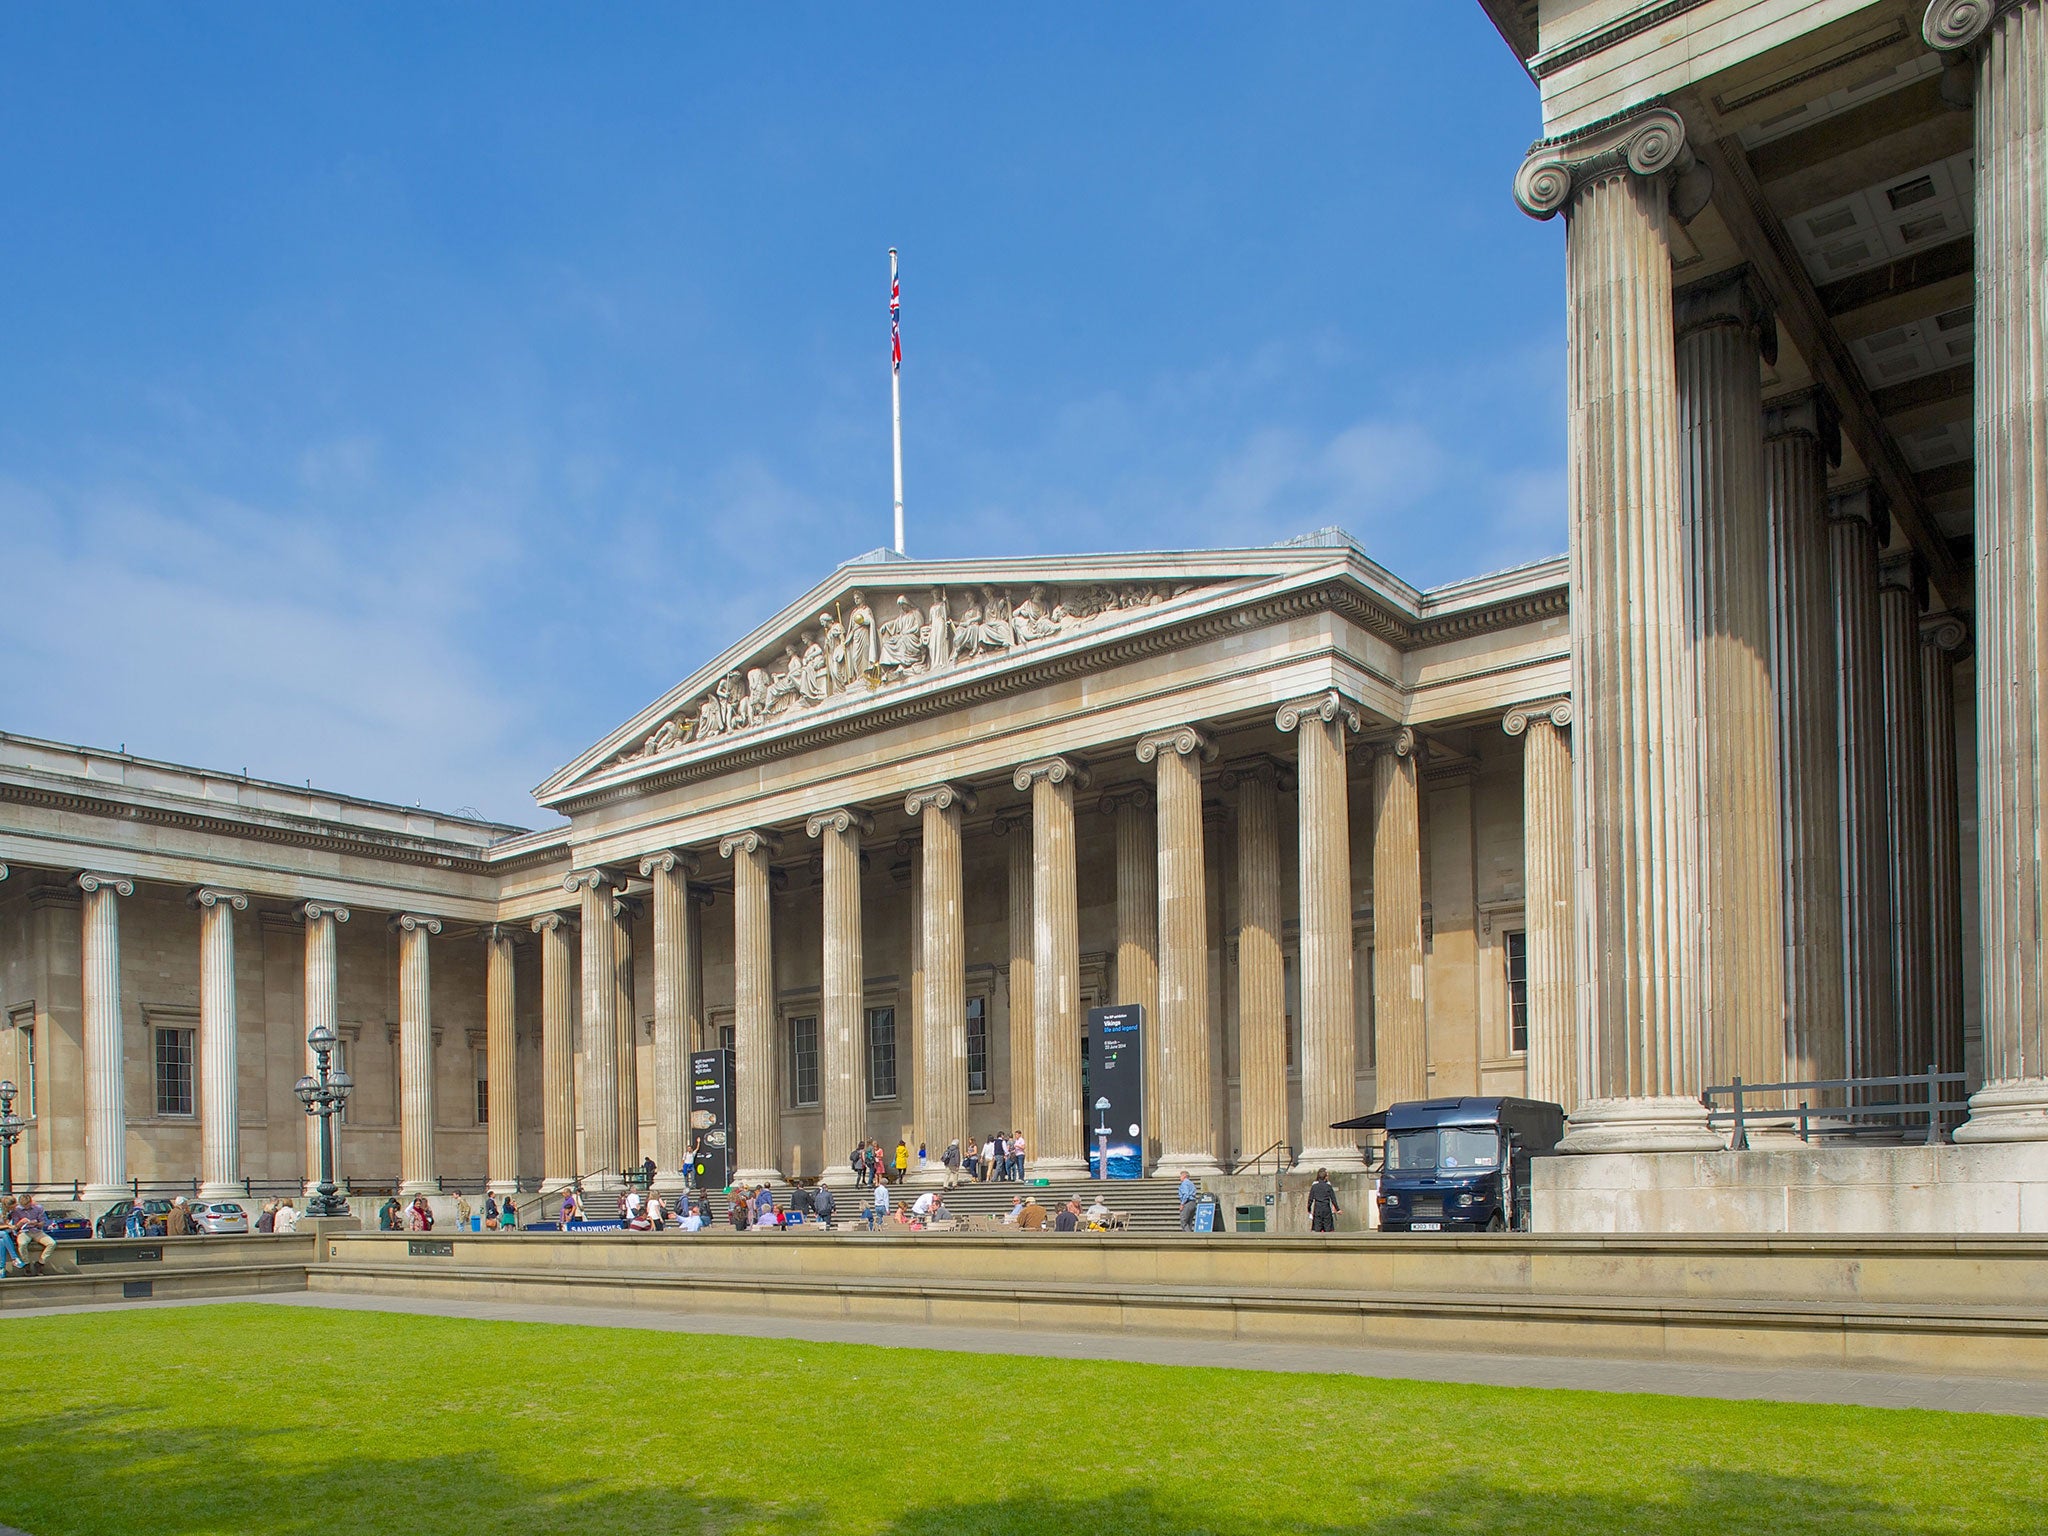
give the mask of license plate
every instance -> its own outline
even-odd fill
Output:
[[[1417,1222],[1411,1224],[1411,1230],[1418,1231],[1439,1231],[1443,1230],[1441,1222]]]

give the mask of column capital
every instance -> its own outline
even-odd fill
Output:
[[[440,917],[408,912],[392,914],[388,921],[388,925],[392,932],[407,933],[422,930],[431,935],[440,935],[444,923]]]
[[[1774,300],[1747,263],[1679,287],[1673,294],[1674,333],[1680,338],[1695,332],[1722,326],[1752,332],[1761,358],[1775,366],[1779,348]]]
[[[1874,481],[1862,481],[1829,491],[1827,501],[1829,523],[1861,522],[1873,529],[1880,550],[1889,539],[1891,525],[1887,499],[1881,488]]]
[[[816,839],[828,830],[842,834],[855,830],[863,837],[872,835],[874,828],[873,817],[868,813],[855,807],[837,807],[813,813],[805,820],[806,836]]]
[[[1812,437],[1820,446],[1830,467],[1841,463],[1842,445],[1839,412],[1829,392],[1823,387],[1816,385],[1767,400],[1764,405],[1763,434],[1765,440],[1802,435]]]
[[[500,944],[510,945],[517,941],[517,928],[513,924],[493,922],[482,926],[479,930],[479,938],[488,946]]]
[[[1938,52],[1951,53],[1970,49],[1981,40],[2000,14],[2020,8],[2032,0],[1932,0],[1923,16],[1922,35],[1927,45]]]
[[[1019,806],[997,812],[991,820],[990,829],[994,836],[1006,837],[1013,831],[1020,832],[1028,838],[1030,818],[1028,807]]]
[[[1653,106],[1595,124],[1576,133],[1533,144],[1515,178],[1515,201],[1532,217],[1546,220],[1565,208],[1579,189],[1595,179],[1621,172],[1669,180],[1671,212],[1684,224],[1705,207],[1712,190],[1711,171],[1697,160],[1687,141],[1686,125],[1677,112],[1666,106]]]
[[[1571,725],[1573,718],[1573,704],[1569,698],[1558,698],[1531,703],[1519,704],[1509,709],[1502,718],[1502,727],[1506,735],[1513,737],[1522,736],[1533,721],[1547,718],[1550,724],[1561,729]]]
[[[1963,615],[1951,611],[1928,615],[1921,620],[1920,629],[1922,643],[1933,649],[1951,654],[1958,661],[1968,654],[1970,647],[1970,625]]]
[[[615,918],[636,919],[643,915],[644,904],[639,898],[622,895],[614,895],[611,902],[611,915]]]
[[[535,934],[552,933],[565,927],[573,931],[577,926],[576,920],[564,912],[551,911],[537,915],[531,920],[530,927]]]
[[[1152,788],[1146,784],[1134,781],[1110,786],[1102,791],[1097,802],[1097,809],[1103,814],[1112,816],[1127,808],[1141,810],[1151,805],[1154,799]]]
[[[958,805],[963,812],[972,813],[978,804],[977,798],[972,790],[963,785],[947,782],[940,783],[911,791],[906,795],[904,804],[905,814],[914,818],[920,816],[927,807],[943,811]]]
[[[1356,734],[1364,729],[1364,708],[1359,702],[1333,687],[1309,696],[1282,704],[1276,713],[1275,726],[1282,733],[1294,732],[1303,718],[1312,716],[1326,723],[1336,722],[1341,729]]]
[[[1051,756],[1023,763],[1015,769],[1013,776],[1014,787],[1021,791],[1028,790],[1041,779],[1053,785],[1058,785],[1071,779],[1076,787],[1086,787],[1092,779],[1085,765],[1074,759],[1063,756]]]
[[[686,877],[696,874],[699,868],[699,857],[692,850],[671,848],[659,850],[644,856],[638,862],[639,874],[650,878],[658,871],[665,874],[680,871]]]
[[[1280,790],[1289,787],[1293,780],[1293,769],[1291,765],[1264,754],[1258,754],[1231,761],[1220,774],[1221,786],[1227,790],[1234,789],[1246,783],[1269,780]]]
[[[600,867],[591,867],[572,871],[563,878],[563,890],[573,894],[579,894],[586,888],[595,891],[609,887],[614,889],[623,888],[624,880],[614,871]]]
[[[344,923],[350,920],[350,909],[333,903],[310,899],[295,904],[291,909],[291,915],[298,920],[310,923],[329,917],[335,922]]]
[[[199,909],[210,909],[224,904],[235,911],[246,911],[250,900],[245,893],[211,886],[200,886],[188,894],[188,904]]]
[[[779,839],[771,832],[760,829],[743,829],[726,834],[719,839],[718,847],[720,858],[732,859],[736,853],[753,854],[764,851],[772,857],[781,852]]]
[[[1879,562],[1878,587],[1880,591],[1889,589],[1903,592],[1911,598],[1916,611],[1925,607],[1927,595],[1926,565],[1917,553],[1909,549],[1882,555]]]
[[[132,878],[98,871],[86,871],[77,876],[77,884],[84,893],[91,894],[105,888],[111,890],[115,895],[124,897],[133,895],[135,887]]]
[[[1203,762],[1213,763],[1219,755],[1219,749],[1213,738],[1198,727],[1190,724],[1149,733],[1140,737],[1136,745],[1136,755],[1140,763],[1151,763],[1161,752],[1168,751],[1180,756],[1199,755]]]

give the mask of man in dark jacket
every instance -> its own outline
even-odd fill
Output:
[[[1312,1232],[1334,1232],[1334,1216],[1342,1212],[1337,1203],[1336,1192],[1325,1169],[1319,1169],[1308,1193],[1308,1206]]]
[[[835,1208],[835,1199],[831,1186],[821,1183],[815,1189],[812,1196],[812,1207],[817,1220],[829,1231]]]

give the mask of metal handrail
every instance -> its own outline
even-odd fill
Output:
[[[1747,1084],[1737,1075],[1730,1084],[1704,1088],[1700,1097],[1710,1127],[1724,1123],[1731,1127],[1729,1150],[1749,1150],[1748,1127],[1755,1122],[1796,1122],[1801,1142],[1809,1142],[1813,1135],[1864,1135],[1887,1127],[1855,1124],[1859,1120],[1891,1120],[1902,1129],[1909,1117],[1926,1116],[1926,1145],[1939,1145],[1943,1135],[1943,1116],[1950,1112],[1967,1112],[1967,1099],[1947,1100],[1940,1095],[1944,1085],[1965,1083],[1965,1073],[1941,1071],[1932,1063],[1925,1072],[1908,1075]],[[1816,1111],[1805,1099],[1794,1108],[1745,1105],[1744,1096],[1806,1091],[1851,1094],[1886,1088],[1924,1088],[1926,1097],[1921,1101],[1859,1102],[1819,1112],[1851,1122],[1840,1128],[1816,1132],[1811,1123]],[[1715,1109],[1715,1097],[1731,1098],[1731,1108]]]

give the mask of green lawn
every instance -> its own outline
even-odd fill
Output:
[[[888,1533],[892,1536],[1130,1536],[1202,1533],[1703,1533],[2010,1533],[2048,1530],[2048,1423],[2017,1418],[1383,1382],[1362,1379],[958,1354],[246,1305],[0,1320],[10,1390],[0,1393],[0,1520],[41,1536],[93,1533],[298,1532]]]

